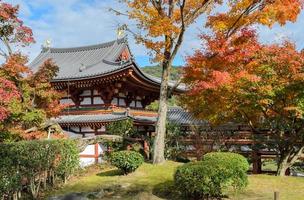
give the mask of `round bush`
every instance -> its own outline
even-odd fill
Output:
[[[113,152],[110,156],[110,163],[114,166],[118,168],[123,171],[124,174],[129,174],[127,173],[133,172],[144,162],[144,158],[143,157],[140,153],[133,151],[120,151],[116,152]]]
[[[247,175],[247,170],[249,169],[249,165],[246,159],[241,155],[233,153],[224,153],[218,152],[216,153],[209,153],[204,156],[202,161],[189,163],[183,165],[177,168],[177,170],[174,176],[174,181],[177,188],[182,194],[188,198],[192,198],[196,199],[213,197],[220,198],[222,195],[223,189],[229,186],[233,186],[235,190],[240,190],[244,188],[248,184]]]

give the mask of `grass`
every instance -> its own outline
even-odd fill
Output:
[[[249,185],[244,192],[240,193],[236,199],[257,200],[269,200],[273,199],[274,193],[275,191],[279,191],[280,195],[280,200],[304,200],[304,178],[298,177],[279,177],[271,175],[249,175]],[[231,198],[234,194],[230,194]]]
[[[176,195],[172,193],[173,189],[173,175],[177,166],[182,164],[170,161],[169,161],[164,164],[156,166],[145,163],[135,172],[126,176],[121,175],[121,172],[108,166],[103,166],[90,168],[82,173],[79,177],[75,177],[66,185],[60,189],[51,192],[47,195],[51,196],[70,193],[81,192],[87,193],[100,190],[103,188],[112,188],[113,192],[103,199],[140,199],[148,200],[161,199],[177,199]],[[236,195],[231,191],[226,191],[230,199],[264,200],[268,200],[273,199],[274,191],[280,191],[280,200],[304,200],[304,178],[290,177],[279,177],[268,175],[249,175],[249,186],[243,191]]]

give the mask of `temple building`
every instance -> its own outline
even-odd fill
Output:
[[[56,77],[51,82],[54,88],[61,91],[66,95],[59,101],[69,106],[62,112],[60,116],[55,119],[70,137],[89,137],[102,134],[107,134],[106,125],[113,122],[128,119],[132,119],[135,127],[137,131],[148,136],[152,136],[155,131],[155,126],[157,119],[157,112],[147,110],[146,106],[152,102],[159,99],[160,85],[161,81],[160,79],[144,73],[136,63],[128,45],[126,38],[122,38],[109,42],[95,45],[71,48],[56,48],[44,47],[41,52],[33,61],[30,65],[35,72],[47,59],[51,59],[59,66],[59,71]],[[218,142],[223,146],[227,146],[227,150],[239,152],[252,158],[253,162],[253,172],[258,174],[261,170],[261,159],[263,155],[266,158],[273,158],[276,152],[262,149],[258,151],[252,151],[252,145],[256,144],[252,138],[252,134],[248,127],[236,124],[232,124],[222,125],[211,129],[207,122],[193,118],[191,114],[179,107],[169,108],[168,115],[168,121],[180,125],[184,131],[191,133],[191,126],[195,125],[212,132],[216,132],[219,138]],[[186,154],[191,153],[190,157],[197,155],[202,155],[201,151],[208,147],[213,146],[215,139],[202,138],[200,135],[187,134],[188,136],[182,141],[189,147]],[[80,157],[83,159],[84,165],[99,161],[102,150],[98,144],[87,147]],[[183,84],[176,87],[174,82],[170,82],[169,87],[174,88],[173,95],[179,95],[186,91],[186,87]],[[146,143],[144,140],[143,145],[145,149]]]
[[[84,137],[102,134],[107,132],[105,125],[112,122],[122,120],[129,118],[133,119],[134,125],[138,130],[146,133],[154,133],[157,116],[156,112],[146,110],[146,106],[159,98],[160,84],[160,79],[144,73],[136,63],[128,45],[126,38],[122,38],[109,42],[95,45],[71,48],[57,48],[43,47],[41,53],[35,58],[31,64],[31,68],[35,71],[40,67],[45,60],[51,59],[59,66],[59,71],[56,77],[52,81],[53,87],[60,91],[64,92],[64,97],[60,100],[62,104],[69,104],[68,108],[63,111],[60,117],[55,119],[61,126],[67,132],[74,136],[80,136]],[[191,115],[180,108],[170,108],[168,114],[168,119],[183,126],[187,126],[192,123],[201,123],[193,119]],[[174,89],[173,94],[179,95],[187,90],[183,84],[176,87],[174,82],[170,82],[169,86]]]

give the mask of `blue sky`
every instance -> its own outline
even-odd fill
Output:
[[[7,0],[7,2],[20,5],[20,15],[26,25],[32,28],[36,42],[35,44],[22,50],[24,52],[29,55],[31,60],[39,54],[42,45],[46,39],[51,39],[53,47],[71,47],[85,45],[95,44],[116,39],[116,29],[119,24],[127,23],[131,28],[135,28],[135,24],[124,17],[119,17],[108,11],[110,7],[118,9],[123,9],[117,0]],[[303,11],[296,23],[289,23],[283,27],[276,25],[271,29],[264,27],[258,27],[261,41],[267,43],[278,42],[287,38],[295,42],[299,50],[304,48],[304,15]],[[196,49],[200,47],[200,43],[197,36],[200,31],[204,31],[203,24],[203,17],[193,24],[187,32],[184,43],[174,62],[175,65],[182,65],[184,62],[184,57],[190,54]],[[149,61],[149,57],[146,50],[143,46],[136,44],[133,39],[129,35],[129,41],[132,52],[140,66],[152,65]]]

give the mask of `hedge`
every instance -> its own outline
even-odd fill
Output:
[[[247,170],[249,169],[249,165],[246,159],[241,155],[233,153],[227,153],[217,152],[215,153],[209,153],[204,156],[202,161],[188,163],[183,165],[178,168],[174,176],[175,185],[178,191],[181,191],[181,194],[187,198],[200,199],[216,198],[220,199],[223,195],[223,191],[226,187],[230,186],[234,187],[235,191],[240,190],[247,186],[248,182],[247,177]]]
[[[127,174],[133,172],[144,162],[144,158],[143,157],[140,153],[133,151],[117,151],[119,152],[115,152],[111,153],[110,158],[110,163],[114,166],[120,169],[125,174]]]
[[[21,192],[26,192],[32,196],[32,198],[37,199],[42,188],[46,188],[49,185],[53,186],[57,180],[61,180],[65,181],[74,171],[79,166],[79,157],[77,147],[75,141],[67,140],[38,140],[34,141],[24,141],[6,144],[0,144],[0,198],[9,199],[13,198],[17,199]]]

